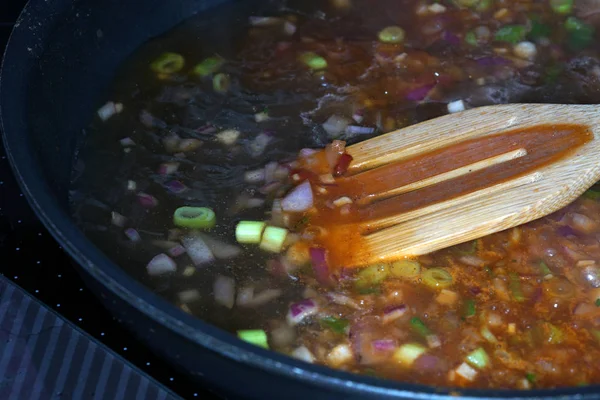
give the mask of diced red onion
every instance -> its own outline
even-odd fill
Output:
[[[251,302],[254,296],[254,288],[252,287],[243,287],[238,291],[236,303],[239,306],[245,306]]]
[[[158,200],[153,196],[146,193],[140,192],[137,196],[139,202],[142,207],[147,208],[153,208],[157,206],[158,204]]]
[[[315,359],[314,355],[304,346],[301,346],[297,348],[292,352],[292,356],[302,361],[304,361],[308,363],[314,363]]]
[[[296,281],[296,278],[291,275],[298,267],[289,261],[288,261],[286,257],[282,256],[276,259],[272,259],[267,261],[267,269],[273,276],[280,277],[289,277]]]
[[[571,227],[567,225],[564,225],[557,228],[557,232],[560,236],[564,237],[575,236],[575,237],[579,236],[577,232]]]
[[[162,252],[150,260],[146,267],[148,274],[152,276],[161,275],[166,273],[175,272],[177,267],[176,263],[168,256]]]
[[[406,305],[401,304],[403,305],[391,306],[390,306],[384,309],[384,313],[383,315],[382,322],[385,324],[392,322],[398,319],[404,315],[406,313],[407,309]]]
[[[172,257],[178,257],[185,253],[186,251],[184,247],[180,245],[177,245],[167,250],[167,253]]]
[[[99,117],[102,121],[106,121],[107,120],[113,116],[119,113],[123,110],[123,105],[120,103],[115,103],[111,101],[110,101],[98,109],[97,113]]]
[[[141,241],[141,237],[138,232],[138,231],[132,228],[129,228],[125,230],[124,233],[128,238],[130,240],[133,242],[137,242]]]
[[[286,35],[293,36],[297,29],[296,25],[288,21],[287,20],[284,24],[283,29],[283,30]]]
[[[230,309],[233,307],[235,298],[235,281],[233,278],[224,276],[222,275],[218,275],[215,280],[213,286],[213,290],[214,298],[216,303],[224,306]]]
[[[127,138],[124,138],[119,141],[122,146],[124,147],[128,147],[135,146],[136,143],[129,137],[125,137]]]
[[[335,167],[333,173],[334,176],[340,176],[346,173],[353,159],[353,158],[350,154],[346,153],[345,153],[340,156],[338,163]]]
[[[352,118],[356,123],[361,124],[364,119],[364,109],[359,109],[355,110],[352,116]]]
[[[317,153],[319,150],[308,148],[304,148],[300,150],[299,155],[302,158],[306,158],[311,156]]]
[[[423,354],[415,360],[413,366],[416,370],[423,371],[436,371],[444,369],[443,363],[441,359],[433,355],[427,354]]]
[[[242,249],[235,245],[230,244],[214,238],[206,234],[199,233],[198,235],[206,244],[211,252],[218,259],[229,259],[234,258],[238,256],[242,253]]]
[[[361,307],[351,298],[345,295],[340,293],[331,292],[326,294],[326,297],[334,303],[339,305],[346,306],[359,310]]]
[[[188,255],[192,261],[195,266],[198,266],[213,262],[215,259],[215,257],[207,245],[200,237],[196,236],[187,236],[182,239],[182,243],[185,248]]]
[[[180,164],[176,162],[166,162],[159,165],[158,172],[161,175],[169,175],[173,174],[178,171],[179,166]]]
[[[396,341],[392,339],[376,339],[378,340],[373,340],[371,344],[374,350],[384,352],[388,352],[394,350],[396,347]]]
[[[256,27],[261,27],[270,26],[282,23],[283,19],[282,18],[274,17],[249,16],[249,24]]]
[[[309,249],[309,253],[313,270],[315,277],[320,284],[326,286],[331,284],[331,271],[330,271],[327,259],[327,253],[325,249],[313,247]]]
[[[366,127],[351,125],[349,125],[346,129],[346,134],[351,135],[366,135],[371,134],[375,132],[375,128],[373,127]]]
[[[217,130],[214,126],[210,124],[206,124],[194,130],[197,132],[201,134],[209,134],[216,133],[217,131]]]
[[[442,35],[442,39],[452,45],[456,46],[460,45],[461,41],[459,37],[455,34],[447,30],[445,31],[444,31]]]
[[[413,89],[407,93],[406,98],[407,100],[412,101],[421,101],[426,98],[429,93],[435,86],[435,84],[427,84],[414,89]]]
[[[344,117],[336,115],[333,115],[328,118],[326,122],[322,124],[322,126],[329,136],[334,138],[345,132],[346,128],[350,123],[350,120]]]
[[[287,320],[289,324],[293,326],[298,324],[304,320],[304,319],[317,313],[318,309],[317,305],[314,300],[310,299],[305,299],[291,305],[289,311],[287,315]]]
[[[592,219],[583,214],[573,213],[572,216],[572,223],[573,228],[581,232],[586,233],[590,233],[594,231],[598,226],[596,222]]]
[[[249,148],[249,152],[252,157],[257,157],[263,154],[266,149],[267,145],[272,141],[272,137],[265,133],[261,133],[256,136],[252,143],[250,143]]]
[[[325,153],[326,159],[328,163],[330,168],[333,169],[337,164],[340,157],[345,151],[345,141],[335,140],[326,146]]]
[[[303,212],[309,210],[313,205],[313,194],[310,182],[309,181],[305,181],[291,190],[286,197],[282,199],[281,204],[282,210],[288,212]]]
[[[126,217],[117,212],[113,211],[112,213],[111,211],[111,223],[116,226],[120,227],[124,227],[125,223],[126,223],[127,219]]]
[[[165,186],[169,192],[177,194],[185,192],[189,188],[181,182],[177,180],[173,180],[166,183],[165,182]]]

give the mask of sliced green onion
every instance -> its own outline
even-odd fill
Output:
[[[388,267],[384,264],[377,264],[364,268],[357,273],[356,278],[357,278],[354,284],[357,289],[364,289],[375,286],[381,283],[388,275]]]
[[[483,338],[487,340],[488,342],[493,343],[497,343],[498,341],[495,335],[491,332],[487,326],[483,326],[480,331]]]
[[[179,71],[183,68],[185,64],[185,60],[183,56],[176,53],[168,52],[163,54],[150,64],[151,69],[155,72],[161,74],[171,74]]]
[[[595,301],[595,305],[598,307],[600,307],[600,298],[597,298]]]
[[[392,263],[389,268],[390,275],[394,277],[401,278],[407,278],[414,277],[420,275],[421,267],[419,262],[414,260],[401,260]]]
[[[416,333],[424,338],[434,333],[427,327],[423,321],[417,317],[413,317],[410,321],[410,325],[412,330]]]
[[[545,322],[541,325],[544,336],[545,342],[552,344],[561,344],[564,340],[564,332],[558,327],[548,322]]]
[[[247,342],[266,349],[269,349],[267,337],[266,332],[263,330],[255,329],[257,330],[241,330],[237,332],[239,338]]]
[[[465,317],[470,317],[475,315],[476,313],[476,305],[474,300],[472,299],[467,299],[465,302],[465,306],[464,313]]]
[[[405,31],[401,27],[395,26],[388,26],[380,31],[378,34],[378,38],[382,43],[397,44],[403,42],[405,37]]]
[[[439,289],[448,287],[452,285],[453,279],[451,274],[447,271],[441,268],[429,268],[424,271],[422,275],[423,283],[432,288],[439,288]]]
[[[475,32],[471,31],[470,31],[466,33],[465,38],[465,42],[469,44],[469,45],[476,46],[478,45],[478,41]]]
[[[411,366],[417,358],[418,358],[427,351],[426,347],[420,344],[416,343],[406,343],[401,346],[394,352],[393,357],[394,360],[406,366]]]
[[[213,78],[213,90],[218,93],[224,94],[225,93],[229,90],[230,84],[230,76],[224,73],[218,73],[220,74],[216,74]]]
[[[319,70],[327,68],[327,61],[322,57],[312,52],[307,52],[300,55],[300,60],[312,70]]]
[[[236,227],[236,239],[239,243],[250,244],[259,244],[266,226],[266,223],[261,221],[240,221]]]
[[[271,226],[267,226],[264,231],[259,247],[263,250],[270,252],[277,253],[281,252],[286,238],[288,233],[288,229],[277,227]]]
[[[550,5],[552,9],[555,13],[564,15],[572,13],[574,0],[550,0]]]
[[[212,56],[214,57],[209,57],[205,59],[194,67],[193,73],[199,76],[204,77],[208,76],[218,71],[222,66],[225,62],[225,60],[218,56]]]
[[[509,287],[509,288],[512,294],[513,299],[518,302],[522,302],[525,301],[525,297],[522,291],[521,285],[520,278],[516,273],[510,273],[509,278],[510,276]]]
[[[193,229],[210,229],[214,227],[216,223],[216,217],[214,212],[212,209],[205,207],[193,207],[186,206],[178,208],[174,213],[173,220],[175,225],[181,227]]]
[[[494,39],[501,42],[507,42],[513,44],[520,42],[525,36],[527,30],[525,26],[519,25],[506,25],[498,30],[495,34]]]
[[[525,377],[530,383],[534,384],[536,380],[536,375],[533,373],[526,373]]]
[[[479,369],[484,369],[489,363],[489,357],[483,348],[480,347],[470,353],[466,357],[466,361],[472,366]]]
[[[541,261],[539,265],[540,270],[542,274],[543,277],[550,275],[552,275],[552,271],[549,268],[547,264],[543,261]]]
[[[347,332],[349,324],[349,320],[342,318],[337,318],[332,316],[328,316],[320,319],[320,324],[324,327],[329,329],[336,333],[343,334]]]

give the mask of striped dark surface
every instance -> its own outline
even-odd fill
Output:
[[[98,341],[96,341],[4,277],[0,277],[0,399],[15,400],[25,399],[36,400],[56,399],[167,400],[181,399]]]

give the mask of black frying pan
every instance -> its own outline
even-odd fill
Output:
[[[188,315],[156,295],[130,277],[89,242],[70,218],[67,201],[73,155],[82,139],[82,130],[91,119],[96,108],[106,100],[103,96],[118,65],[144,41],[168,30],[191,15],[224,2],[219,0],[31,0],[18,20],[6,51],[0,82],[0,106],[6,150],[18,181],[37,215],[66,251],[73,257],[89,287],[118,319],[157,353],[194,378],[226,395],[260,399],[310,399],[421,398],[428,399],[455,398],[456,392],[353,375],[321,367],[308,365],[239,341],[234,336]],[[600,387],[592,387],[539,391],[463,391],[464,396],[483,398],[535,398],[556,399],[570,396],[587,399],[600,397]],[[252,8],[252,1],[247,1],[243,7]]]

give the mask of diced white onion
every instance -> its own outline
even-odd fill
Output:
[[[465,105],[463,101],[464,100],[457,100],[451,102],[447,104],[447,108],[449,113],[454,113],[458,112],[466,110],[465,109]]]

